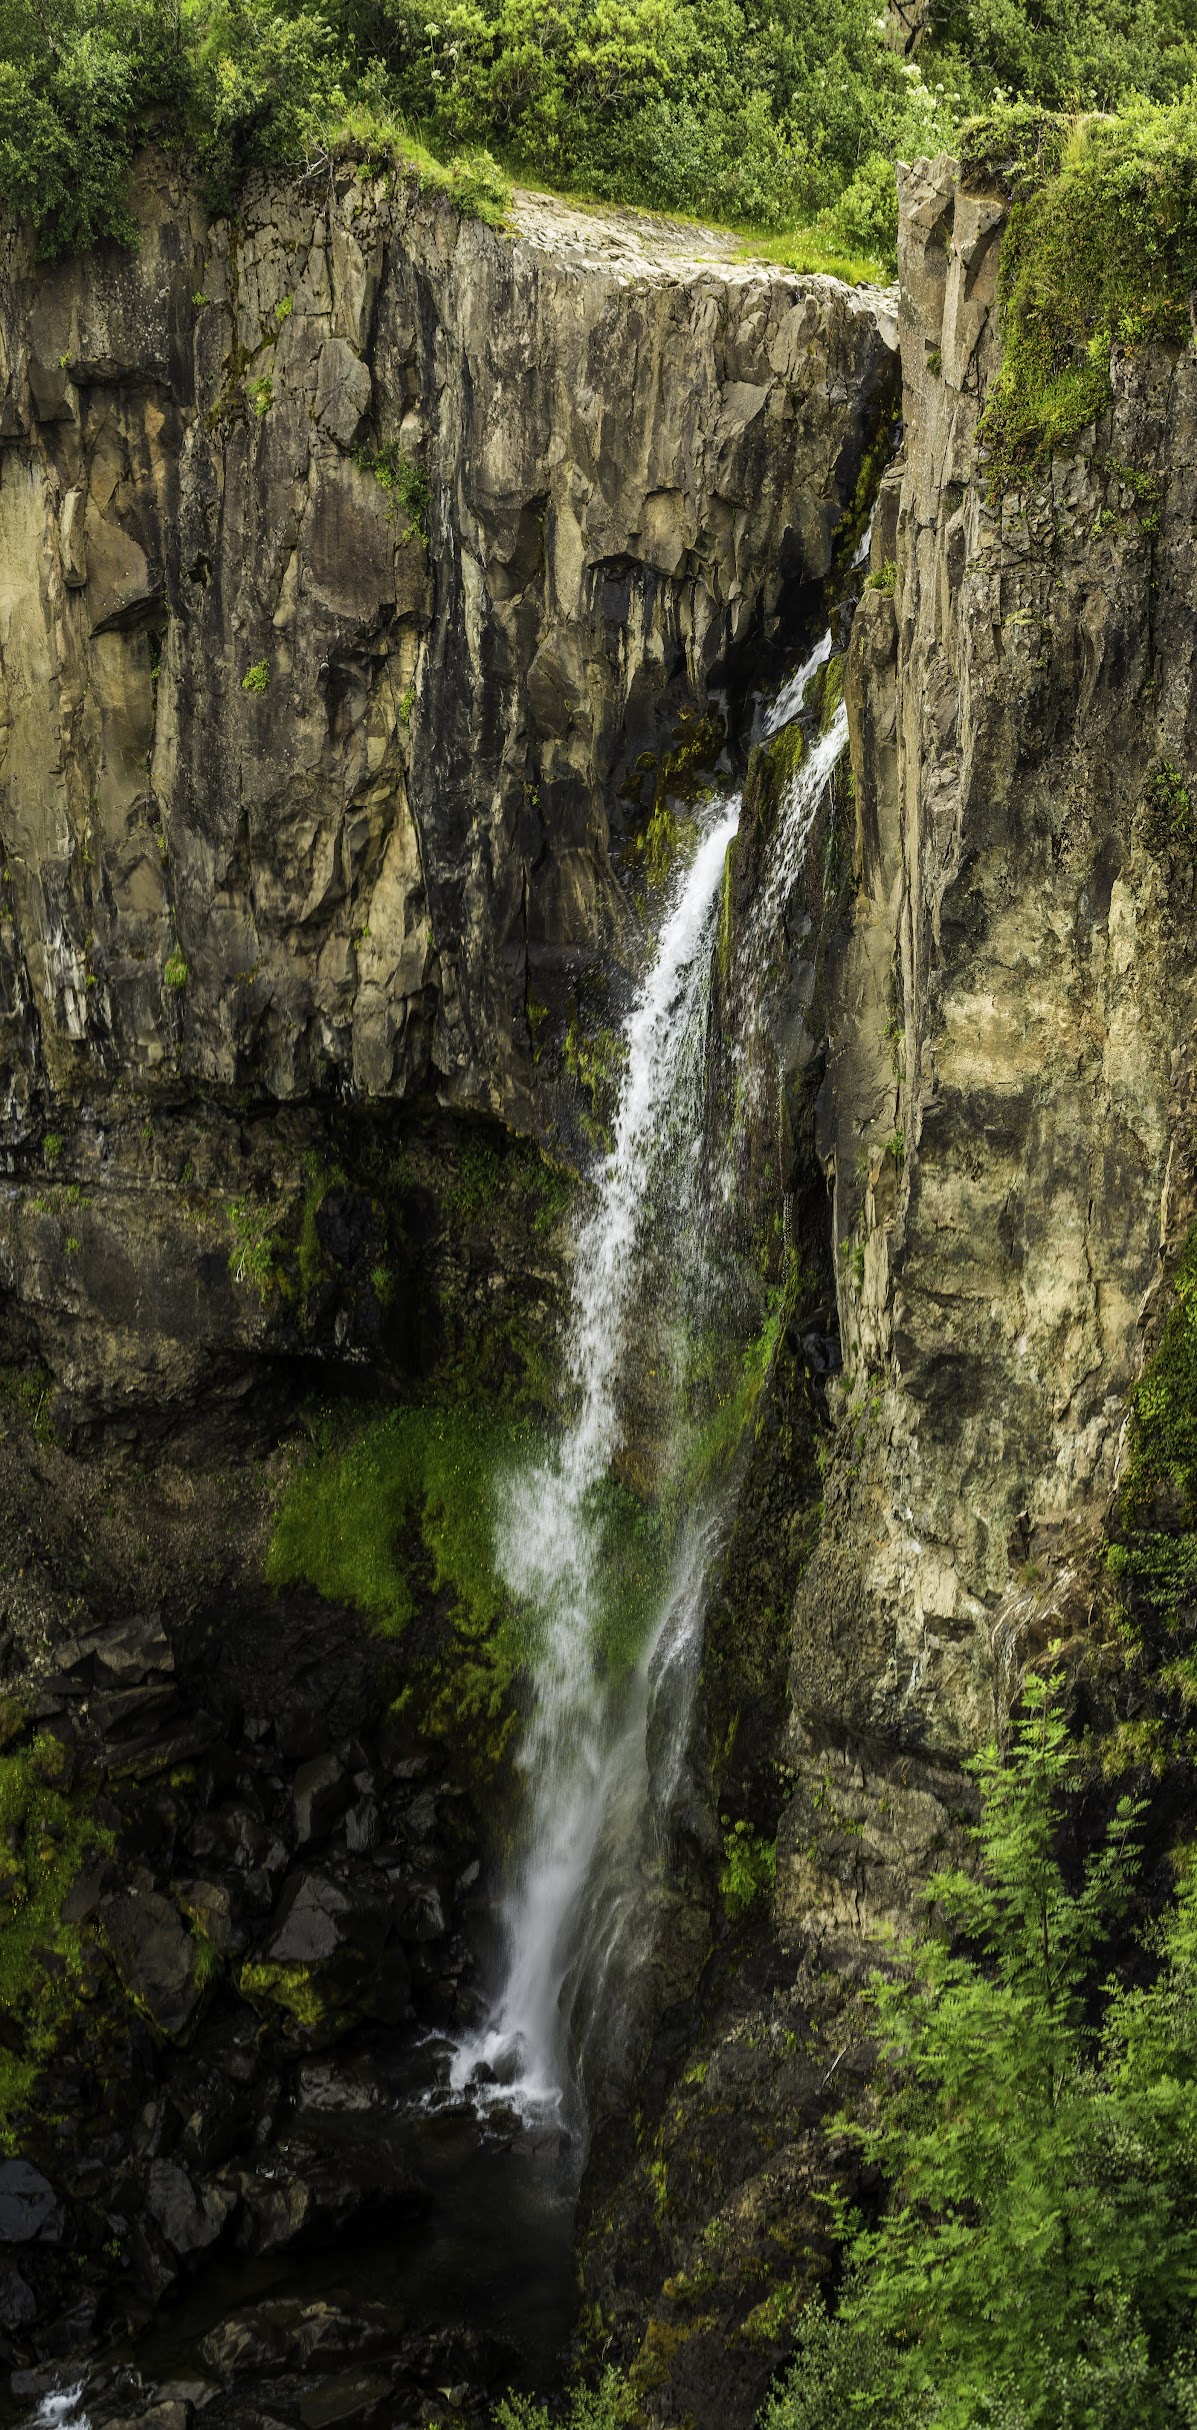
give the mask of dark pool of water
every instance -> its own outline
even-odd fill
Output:
[[[213,2263],[134,2340],[121,2343],[103,2359],[133,2362],[146,2384],[211,2376],[200,2355],[203,2339],[228,2314],[267,2297],[318,2299],[350,2309],[377,2303],[401,2312],[407,2329],[466,2326],[512,2344],[511,2384],[535,2392],[559,2383],[577,2308],[572,2239],[577,2187],[577,2148],[556,2128],[506,2128],[462,2105],[428,2096],[428,2086],[445,2072],[434,2046],[396,2054],[388,2071],[408,2163],[430,2196],[427,2212],[412,2222],[269,2259],[221,2258]],[[0,2400],[0,2422],[27,2423],[36,2409],[27,2401],[15,2406]],[[64,2365],[58,2384],[73,2376]]]

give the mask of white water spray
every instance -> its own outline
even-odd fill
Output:
[[[484,2099],[492,2084],[527,2117],[570,2119],[575,2070],[601,2020],[609,2035],[626,1990],[629,1933],[644,1890],[644,1827],[652,1804],[666,1813],[681,1781],[701,1640],[704,1597],[725,1513],[717,1498],[687,1512],[678,1528],[668,1577],[629,1660],[615,1658],[610,1642],[612,1593],[601,1497],[623,1445],[621,1402],[632,1373],[661,1352],[655,1335],[665,1311],[644,1306],[653,1225],[667,1230],[674,1289],[698,1308],[711,1275],[699,1176],[703,1151],[705,1055],[715,923],[725,859],[741,815],[738,795],[717,808],[677,884],[651,961],[624,1027],[625,1066],[612,1150],[600,1170],[595,1205],[579,1236],[566,1361],[575,1411],[553,1452],[510,1478],[496,1539],[498,1569],[524,1609],[539,1616],[534,1703],[521,1753],[528,1799],[523,1863],[503,1907],[506,1976],[484,2027],[458,2046],[451,2084]],[[783,799],[743,952],[770,946],[846,733],[843,707],[803,755]],[[758,734],[769,738],[799,714],[810,679],[831,655],[828,633],[759,719]],[[650,1785],[646,1741],[654,1702],[669,1718],[657,1777]]]
[[[739,820],[739,796],[722,806],[680,879],[651,964],[624,1028],[626,1063],[613,1147],[601,1170],[596,1204],[579,1237],[567,1362],[578,1396],[576,1416],[551,1457],[513,1478],[497,1541],[498,1567],[516,1596],[544,1617],[537,1658],[536,1701],[521,1755],[530,1807],[525,1860],[505,1910],[508,1974],[487,2029],[459,2051],[452,2075],[460,2087],[481,2067],[505,2077],[519,2106],[534,2112],[559,2110],[569,2081],[569,1998],[587,1953],[588,1889],[603,1833],[643,1808],[644,1732],[651,1664],[661,1634],[679,1626],[675,1595],[667,1595],[628,1678],[613,1681],[602,1643],[609,1614],[603,1535],[594,1497],[622,1443],[618,1393],[642,1233],[658,1186],[667,1178],[678,1225],[686,1224],[701,1141],[700,1096],[715,909],[727,850]],[[617,1938],[618,1915],[606,1915],[605,1939]]]

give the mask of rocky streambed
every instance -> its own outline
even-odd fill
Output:
[[[68,1624],[44,1587],[25,1598],[39,1622],[34,1643],[7,1642],[5,1669],[22,1677],[33,1769],[62,1810],[86,1787],[89,1843],[60,1912],[83,1957],[74,2032],[38,2076],[37,2111],[17,2158],[0,2163],[0,2316],[16,2405],[85,2371],[92,2424],[129,2417],[176,2421],[194,2404],[217,2422],[297,2417],[309,2423],[347,2419],[435,2419],[440,2402],[467,2416],[489,2388],[549,2367],[571,2324],[568,2184],[558,2185],[557,2147],[531,2150],[496,2113],[484,2135],[446,2101],[446,2032],[474,2015],[480,1894],[479,1820],[439,1749],[377,1706],[378,1656],[348,1628],[330,1644],[328,1613],[278,1598],[223,1614],[229,1635],[167,1625],[162,1609]]]

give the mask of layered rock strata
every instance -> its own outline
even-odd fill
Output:
[[[748,1925],[725,1924],[694,2002],[664,2023],[632,2152],[595,2182],[586,2276],[654,2422],[749,2420],[826,2259],[818,2190],[851,2183],[854,2160],[827,2128],[866,2084],[872,2052],[858,1985],[920,1917],[929,1876],[960,1857],[974,1791],[963,1762],[1003,1726],[1026,1664],[1038,1660],[1092,1678],[1108,1631],[1100,1549],[1125,1470],[1129,1397],[1170,1299],[1169,1280],[1194,1219],[1195,704],[1197,347],[1143,349],[1114,361],[1112,409],[1021,488],[996,495],[980,423],[1001,356],[995,290],[1008,187],[940,160],[901,173],[903,441],[876,501],[869,583],[855,612],[844,668],[853,779],[823,805],[790,921],[789,1053],[774,1125],[748,1167],[753,1184],[779,1150],[810,1305],[825,1274],[837,1298],[843,1369],[826,1384],[830,1426],[820,1460],[784,1477],[791,1512],[821,1492],[821,1521],[793,1603],[775,1894]],[[730,1699],[752,1716],[762,1633],[717,1590],[704,1702],[717,1756]],[[745,880],[767,846],[777,778],[764,753],[750,779],[725,909],[729,969],[752,916]],[[820,1163],[831,1195],[829,1224],[812,1178]],[[796,1405],[784,1364],[770,1387]]]
[[[72,1309],[75,1394],[98,1362],[108,1399],[146,1390],[133,1310],[103,1275],[130,1256],[121,1195],[140,1192],[138,1258],[172,1276],[157,1305],[207,1298],[207,1324],[243,1358],[257,1328],[215,1301],[139,1145],[150,1097],[164,1131],[198,1108],[212,1166],[235,1168],[243,1150],[226,1104],[403,1100],[427,1093],[545,1134],[555,1118],[541,1052],[576,1013],[579,976],[634,951],[638,915],[614,864],[637,801],[685,719],[702,719],[752,636],[768,635],[786,595],[828,573],[837,524],[892,383],[893,329],[884,298],[737,259],[730,241],[522,197],[502,235],[366,168],[250,186],[237,220],[209,221],[197,191],[147,158],[136,183],[140,247],[48,268],[10,231],[0,251],[0,1101],[10,1174],[19,1177],[44,1129],[69,1140],[59,1177],[89,1192],[94,1212],[46,1291],[37,1210],[15,1185],[0,1207],[0,1290]],[[157,1364],[175,1399],[211,1370],[214,1345],[183,1311]],[[163,1156],[167,1174],[198,1164],[183,1128]],[[40,1333],[60,1366],[73,1352],[49,1314]],[[114,1223],[108,1240],[104,1184],[112,1158]]]
[[[873,535],[874,576],[855,621],[846,674],[856,807],[856,890],[849,933],[830,964],[819,1145],[832,1182],[843,1357],[841,1452],[830,1473],[826,1530],[798,1599],[791,1684],[803,1777],[834,1782],[843,1831],[813,1830],[805,1792],[787,1822],[778,1898],[790,1926],[853,1932],[882,1916],[901,1917],[943,1838],[955,1762],[993,1733],[1003,1705],[1012,1614],[1031,1653],[1085,1623],[1076,1559],[1100,1532],[1119,1472],[1127,1406],[1159,1283],[1192,1218],[1193,840],[1174,803],[1193,778],[1197,350],[1146,349],[1113,363],[1113,409],[1023,487],[993,495],[979,422],[998,362],[995,286],[1007,199],[999,176],[962,183],[950,161],[903,175],[901,248],[905,458],[885,482]]]

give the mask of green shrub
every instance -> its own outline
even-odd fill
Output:
[[[267,658],[250,666],[242,679],[241,686],[244,693],[256,696],[262,696],[268,688],[270,677],[270,667]]]
[[[229,1274],[234,1283],[253,1288],[264,1305],[276,1278],[281,1246],[273,1228],[279,1209],[239,1198],[227,1203],[225,1213],[233,1234],[233,1244],[228,1261]]]
[[[546,2406],[526,2396],[510,2395],[498,2403],[493,2418],[497,2430],[621,2430],[641,2417],[622,2374],[608,2366],[594,2389],[575,2386],[567,2397],[564,2410],[555,2409],[551,2415]]]
[[[1110,354],[1154,340],[1180,341],[1189,335],[1189,295],[1197,279],[1197,116],[1188,100],[1167,107],[1134,100],[1116,118],[1066,122],[1025,107],[1000,111],[968,130],[964,150],[970,167],[1001,163],[1017,196],[1003,240],[998,287],[1004,345],[1001,371],[980,426],[995,492],[1020,479],[1104,412],[1111,400]]]
[[[180,993],[186,989],[189,981],[189,968],[184,957],[176,945],[168,957],[163,970],[163,981],[168,990],[175,993]]]
[[[402,508],[407,519],[400,538],[405,543],[416,537],[426,540],[428,536],[428,511],[431,504],[431,490],[426,477],[412,456],[396,442],[389,442],[377,449],[361,448],[355,451],[355,460],[362,470],[372,473],[386,491],[393,493],[396,504]]]
[[[1161,100],[1178,99],[1197,74],[1197,26],[1186,0],[1052,0],[1049,7],[1026,0],[932,0],[930,43],[923,54],[929,75],[974,92],[983,101],[1018,95],[1055,109],[1108,108],[1135,90]]]
[[[742,1819],[731,1825],[724,1816],[724,1861],[720,1875],[720,1890],[729,1920],[736,1921],[754,1904],[759,1895],[771,1891],[776,1879],[777,1856],[776,1843],[767,1841]]]
[[[1083,1871],[1060,1863],[1059,1812],[1076,1764],[1050,1686],[1032,1678],[1008,1764],[991,1749],[976,1764],[982,1795],[977,1871],[939,1876],[928,1892],[956,1940],[933,1932],[909,1950],[910,1970],[875,1979],[871,1994],[883,2059],[872,2123],[841,2122],[892,2189],[879,2225],[865,2230],[841,2214],[850,2268],[837,2319],[807,2315],[794,2372],[764,2413],[765,2430],[849,2430],[849,2425],[934,2430],[1157,2430],[1197,2420],[1192,2293],[1197,2272],[1197,1868],[1184,1869],[1175,1901],[1149,1944],[1155,1979],[1130,1986],[1107,1979],[1106,1938],[1128,1907],[1136,1867],[1137,1811],[1124,1800]]]

